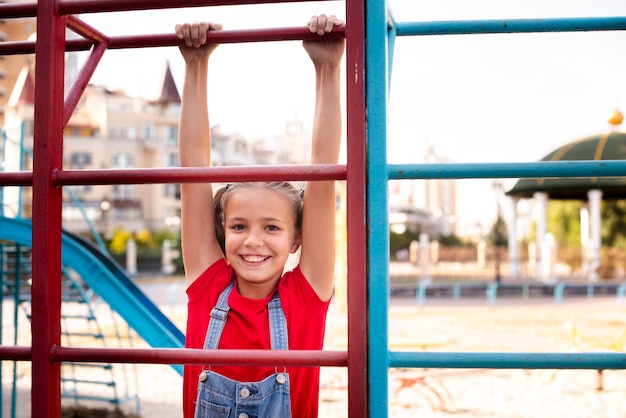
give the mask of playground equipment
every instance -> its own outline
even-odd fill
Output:
[[[177,364],[188,362],[223,364],[236,360],[243,365],[275,364],[334,366],[348,367],[348,407],[350,416],[387,416],[389,368],[404,367],[456,368],[624,369],[624,353],[418,353],[390,351],[388,341],[388,307],[389,301],[387,191],[388,180],[453,178],[596,177],[626,175],[626,166],[622,161],[602,162],[585,161],[567,162],[472,164],[388,164],[386,152],[387,130],[387,101],[395,36],[408,36],[618,30],[626,30],[626,18],[583,18],[401,23],[394,20],[384,0],[345,0],[347,26],[334,34],[347,38],[347,165],[249,168],[222,167],[178,170],[157,169],[111,170],[63,170],[61,157],[63,128],[92,72],[107,48],[174,46],[178,41],[172,34],[108,38],[73,15],[79,13],[100,12],[225,4],[237,2],[206,2],[138,1],[87,1],[74,0],[0,5],[5,18],[37,15],[38,41],[0,44],[0,51],[13,54],[35,52],[37,56],[34,172],[0,173],[0,185],[33,185],[33,228],[39,239],[33,242],[33,307],[33,347],[5,346],[0,348],[0,358],[33,362],[33,382],[46,381],[46,388],[34,387],[33,416],[58,418],[60,413],[60,363],[67,361],[95,362],[99,361]],[[249,181],[271,179],[293,180],[328,179],[347,180],[348,278],[348,348],[346,352],[295,352],[235,351],[227,353],[204,350],[116,349],[63,347],[60,343],[60,308],[63,234],[60,227],[61,193],[59,186],[89,184],[167,183],[213,181]],[[210,35],[216,43],[304,39],[311,35],[303,28],[277,28],[268,30],[228,31]],[[87,49],[93,46],[90,58],[64,100],[58,86],[63,86],[63,54],[66,49]],[[66,41],[64,33],[66,25],[86,39]]]
[[[139,289],[121,266],[110,257],[100,236],[86,216],[86,221],[95,239],[95,244],[81,236],[63,231],[62,303],[64,308],[61,313],[63,342],[69,346],[73,340],[89,340],[106,348],[108,342],[95,314],[95,307],[103,301],[112,309],[111,315],[117,342],[121,337],[114,311],[147,342],[157,347],[179,348],[184,346],[184,335]],[[6,212],[21,216],[22,189],[12,195],[18,202],[4,201],[4,193],[0,193],[2,208],[0,212],[0,283],[3,290],[0,301],[5,301],[5,294],[12,296],[13,308],[13,344],[17,344],[21,318],[31,320],[31,273],[32,222],[21,217],[13,218],[2,216]],[[62,379],[62,397],[74,399],[77,404],[80,400],[102,401],[117,406],[130,400],[135,400],[137,413],[141,410],[137,394],[132,395],[126,364],[116,368],[110,363],[68,363],[63,366]],[[11,411],[12,418],[16,415],[17,394],[16,387],[17,371],[14,363]],[[13,144],[22,153],[32,155],[32,151],[22,146],[23,135],[19,135],[21,141]],[[81,212],[83,207],[70,190],[65,190]],[[3,145],[2,150],[6,152],[9,139],[2,130]],[[1,168],[7,167],[7,153],[3,151]],[[182,375],[182,366],[174,365],[175,371]],[[90,375],[84,370],[101,370]],[[12,163],[22,165],[22,157]],[[118,386],[120,381],[125,383],[122,390]],[[129,328],[128,339],[132,340]],[[23,126],[18,130],[23,133]],[[99,298],[94,301],[94,294]]]

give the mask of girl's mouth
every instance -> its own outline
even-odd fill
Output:
[[[253,255],[249,255],[247,256],[241,256],[242,258],[245,262],[254,263],[259,263],[264,261],[268,259],[270,257],[264,256]]]

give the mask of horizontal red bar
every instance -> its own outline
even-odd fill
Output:
[[[64,1],[62,0],[58,2],[59,6],[59,11],[63,14],[78,13],[121,11],[160,9],[198,7],[229,5],[254,4],[288,2],[302,2],[306,0],[187,0],[183,2],[179,0],[125,0],[121,2],[117,0],[74,0]]]
[[[21,346],[10,346],[0,345],[0,360],[26,361],[30,361],[32,358],[32,352],[31,347]]]
[[[37,12],[37,2],[27,3],[21,2],[19,3],[6,3],[0,4],[0,15],[2,19],[14,18],[31,17],[35,17]]]
[[[121,363],[168,364],[198,364],[256,366],[278,365],[287,366],[306,366],[311,367],[320,366],[347,367],[347,351],[337,351],[295,350],[288,351],[274,350],[235,350],[171,349],[161,349],[151,348],[147,349],[131,348],[95,348],[54,346],[51,350],[53,360],[61,362],[98,362]]]
[[[53,179],[58,186],[72,185],[95,185],[128,184],[181,183],[219,182],[268,181],[341,180],[346,180],[346,165],[316,164],[311,165],[245,166],[234,166],[191,168],[189,167],[110,170],[58,170],[53,173]]]
[[[32,186],[33,180],[33,173],[30,171],[22,171],[20,172],[0,172],[0,186]]]
[[[221,44],[228,43],[242,43],[278,41],[311,40],[319,39],[318,35],[310,32],[306,26],[300,27],[276,28],[237,30],[224,30],[210,32],[208,36],[209,42]],[[179,46],[181,42],[173,32],[166,34],[155,34],[111,37],[107,46],[108,49],[119,49],[153,47]],[[35,52],[35,41],[13,41],[0,43],[0,55],[30,54]],[[80,51],[89,50],[94,42],[86,39],[66,39],[66,51]],[[325,38],[338,38],[345,37],[345,25],[336,28],[329,34],[325,35]]]
[[[123,2],[116,0],[72,0],[57,2],[60,14],[74,14],[108,12],[121,11],[144,10],[199,7],[227,5],[253,4],[270,3],[278,3],[278,0],[189,0],[182,2],[179,0],[126,0]],[[37,13],[37,2],[22,2],[20,3],[14,3],[0,4],[0,17],[7,18],[36,17]],[[280,2],[302,2],[306,0],[283,0]]]

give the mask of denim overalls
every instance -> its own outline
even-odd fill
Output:
[[[239,382],[231,379],[209,370],[203,370],[199,377],[198,395],[195,413],[195,418],[222,417],[227,418],[291,418],[289,377],[284,368],[282,372],[277,371],[269,377],[257,382]],[[230,307],[228,305],[228,298],[234,286],[232,281],[220,295],[217,304],[211,312],[211,316],[204,344],[204,349],[217,349]],[[286,321],[277,291],[268,302],[269,326],[272,350],[288,350],[288,341]]]

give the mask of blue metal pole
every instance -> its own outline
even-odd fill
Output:
[[[478,368],[501,369],[584,369],[603,370],[614,369],[618,370],[626,369],[626,353],[604,352],[569,353],[519,353],[479,352],[470,353],[450,352],[389,352],[390,367],[404,368]]]
[[[388,315],[389,293],[389,247],[387,191],[388,187],[387,166],[387,108],[388,86],[388,23],[386,17],[386,2],[382,0],[373,0],[366,3],[366,95],[368,156],[367,223],[369,227],[368,252],[369,336],[369,373],[368,377],[370,398],[369,417],[386,417],[388,412]]]
[[[556,18],[534,19],[488,20],[417,22],[406,22],[396,23],[397,36],[442,35],[487,34],[504,33],[527,33],[552,32],[608,31],[621,30],[626,29],[626,17],[597,17],[593,18]]]

